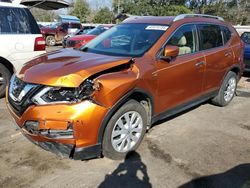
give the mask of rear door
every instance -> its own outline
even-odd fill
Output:
[[[206,70],[205,77],[204,90],[207,92],[213,91],[219,88],[224,77],[229,67],[233,64],[234,60],[234,55],[229,43],[227,42],[221,27],[221,26],[213,24],[199,24],[198,27],[200,39],[200,50],[204,52],[205,57],[206,61]]]
[[[173,45],[179,47],[179,55],[174,59],[169,62],[162,60],[158,60],[157,65],[157,71],[152,76],[157,76],[158,80],[158,103],[156,111],[159,112],[163,112],[169,109],[177,106],[196,98],[202,94],[202,90],[203,80],[205,68],[205,61],[203,53],[198,51],[198,40],[196,26],[192,24],[180,26],[167,42],[166,45]]]
[[[10,7],[0,6],[0,48],[1,56],[7,59],[14,64],[15,68],[22,66],[20,62],[23,62],[23,63],[37,55],[44,53],[44,51],[34,52],[34,46],[36,37],[42,37],[40,30],[35,20],[32,15],[27,8],[20,7]],[[15,62],[19,62],[20,63],[15,64]]]

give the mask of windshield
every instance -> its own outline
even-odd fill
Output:
[[[87,34],[92,35],[96,35],[96,36],[100,34],[109,29],[108,27],[100,26],[99,26],[95,28],[87,33]]]
[[[118,25],[110,29],[97,37],[81,48],[81,50],[99,54],[119,56],[131,56],[135,57],[142,56],[146,51],[150,49],[155,42],[161,37],[163,33],[167,30],[168,26],[164,25],[140,24],[124,24]]]
[[[241,39],[246,43],[244,44],[250,44],[250,32],[245,32],[241,35]]]

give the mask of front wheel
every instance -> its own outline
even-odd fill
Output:
[[[215,98],[212,99],[212,103],[218,106],[225,106],[229,104],[235,95],[236,90],[237,86],[237,77],[236,73],[230,71],[226,76],[222,84],[218,94]]]
[[[104,133],[103,144],[103,155],[106,157],[117,160],[124,159],[129,152],[136,150],[142,140],[146,130],[147,115],[145,110],[143,106],[138,102],[134,100],[129,100],[113,115],[108,123]]]

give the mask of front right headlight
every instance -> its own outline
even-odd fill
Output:
[[[82,100],[90,98],[95,90],[97,90],[99,86],[91,80],[87,80],[81,84],[78,88],[74,88],[56,87],[45,87],[36,94],[32,99],[32,100],[35,104],[42,105],[46,104],[65,103],[74,103],[82,101]]]

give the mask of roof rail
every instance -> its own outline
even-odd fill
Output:
[[[173,21],[174,22],[185,18],[192,17],[198,17],[211,18],[216,19],[221,21],[225,21],[224,20],[222,17],[209,15],[205,14],[181,14],[177,16],[176,16]]]

